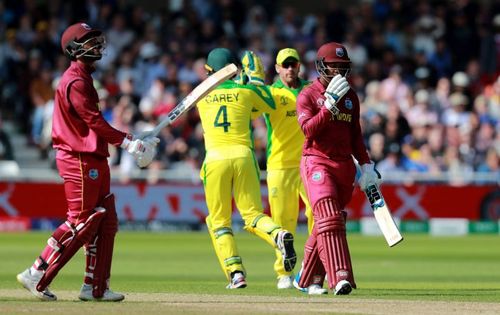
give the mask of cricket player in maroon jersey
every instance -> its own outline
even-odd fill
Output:
[[[298,120],[305,137],[301,163],[301,174],[312,209],[315,223],[311,234],[306,243],[302,267],[293,284],[300,290],[313,294],[323,294],[328,292],[321,287],[326,273],[329,287],[336,296],[348,294],[356,287],[346,235],[346,212],[343,210],[351,199],[355,181],[356,168],[352,156],[361,164],[362,174],[359,182],[362,189],[373,183],[378,183],[380,179],[371,162],[364,144],[359,123],[360,109],[359,100],[354,90],[351,89],[347,80],[351,63],[345,47],[335,42],[330,42],[321,46],[317,53],[316,67],[320,77],[310,85],[302,90],[297,99]]]
[[[91,74],[94,70],[94,63],[101,58],[105,45],[105,39],[101,31],[92,28],[84,23],[78,23],[68,27],[63,33],[61,41],[62,50],[71,60],[71,64],[62,76],[56,92],[52,132],[53,147],[57,150],[56,161],[59,174],[63,178],[67,207],[67,220],[55,230],[48,240],[47,245],[31,267],[17,275],[17,280],[27,289],[39,299],[52,301],[58,298],[47,288],[59,271],[83,245],[86,251],[86,267],[84,281],[79,296],[80,300],[120,301],[124,299],[124,295],[110,290],[109,285],[111,265],[115,235],[118,229],[118,222],[115,206],[114,196],[110,192],[110,172],[108,164],[108,143],[116,146],[120,146],[134,156],[139,166],[146,166],[152,159],[159,139],[152,137],[143,140],[135,139],[132,135],[116,130],[105,121],[100,111],[98,95],[93,85]]]

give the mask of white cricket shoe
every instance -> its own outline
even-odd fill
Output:
[[[323,288],[320,284],[313,283],[307,287],[300,287],[299,284],[302,272],[302,268],[301,268],[296,276],[293,281],[293,286],[300,291],[306,293],[310,295],[317,295],[328,294],[328,290]]]
[[[285,271],[290,272],[294,269],[297,260],[297,256],[293,245],[294,241],[293,234],[286,230],[283,230],[278,233],[275,241],[279,250],[281,251],[283,259],[283,264]]]
[[[336,284],[334,292],[335,295],[349,295],[352,290],[352,285],[346,280],[341,280]]]
[[[294,287],[293,284],[293,276],[289,275],[291,276],[281,276],[278,278],[277,287],[279,289],[290,289]]]
[[[247,285],[246,281],[245,276],[242,272],[235,272],[232,277],[231,281],[230,282],[226,287],[226,289],[241,289],[246,287]]]
[[[79,298],[80,300],[85,301],[105,301],[118,302],[124,300],[125,296],[124,295],[120,293],[116,293],[108,289],[105,290],[103,296],[100,298],[95,298],[92,293],[92,286],[88,284],[83,284],[80,291]]]
[[[322,287],[318,284],[311,284],[306,290],[309,295],[317,295],[328,294],[328,290]]]
[[[39,282],[43,275],[42,271],[38,274],[31,274],[31,268],[29,268],[17,275],[17,281],[21,284],[35,296],[41,300],[46,301],[53,301],[57,300],[56,295],[51,292],[48,287],[42,291],[38,291],[36,288]]]
[[[318,284],[312,284],[305,288],[299,286],[298,283],[299,282],[293,281],[293,286],[300,291],[306,293],[310,295],[317,295],[328,294],[328,290],[323,288]]]

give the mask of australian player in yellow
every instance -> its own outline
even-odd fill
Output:
[[[229,282],[228,288],[233,289],[246,287],[246,273],[233,236],[231,217],[232,217],[232,201],[233,193],[236,205],[244,221],[245,229],[265,240],[281,253],[283,261],[283,269],[292,271],[296,262],[296,255],[293,246],[293,235],[279,226],[269,217],[263,213],[260,189],[260,172],[254,155],[251,128],[251,113],[253,108],[266,112],[274,110],[274,101],[265,89],[249,85],[244,85],[228,80],[220,85],[197,104],[204,132],[206,155],[200,174],[203,182],[209,215],[206,220],[209,232],[220,264]],[[217,48],[210,52],[207,58],[206,68],[210,75],[230,63],[239,64],[239,60],[229,49]]]
[[[267,127],[267,175],[268,197],[273,220],[287,230],[295,234],[299,211],[299,196],[305,204],[309,230],[311,232],[313,221],[311,211],[305,190],[300,177],[300,165],[304,136],[297,119],[296,106],[297,95],[309,82],[298,77],[300,66],[300,60],[297,50],[290,48],[286,48],[279,51],[276,61],[275,69],[279,77],[271,86],[266,86],[272,95],[276,105],[276,110],[264,113],[264,117]],[[260,62],[257,56],[247,51],[242,59],[243,67],[248,74],[250,84],[258,85],[264,81],[259,72]],[[284,269],[281,252],[277,251],[274,267],[278,278],[277,289],[293,289],[293,277],[292,272]]]

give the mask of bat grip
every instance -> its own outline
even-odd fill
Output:
[[[371,205],[374,206],[379,207],[384,204],[383,198],[377,185],[372,185],[368,186],[365,192],[366,195]]]

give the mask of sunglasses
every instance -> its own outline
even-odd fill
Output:
[[[299,64],[299,63],[295,61],[290,61],[292,62],[283,62],[281,65],[282,68],[288,69],[289,67],[296,68]]]

